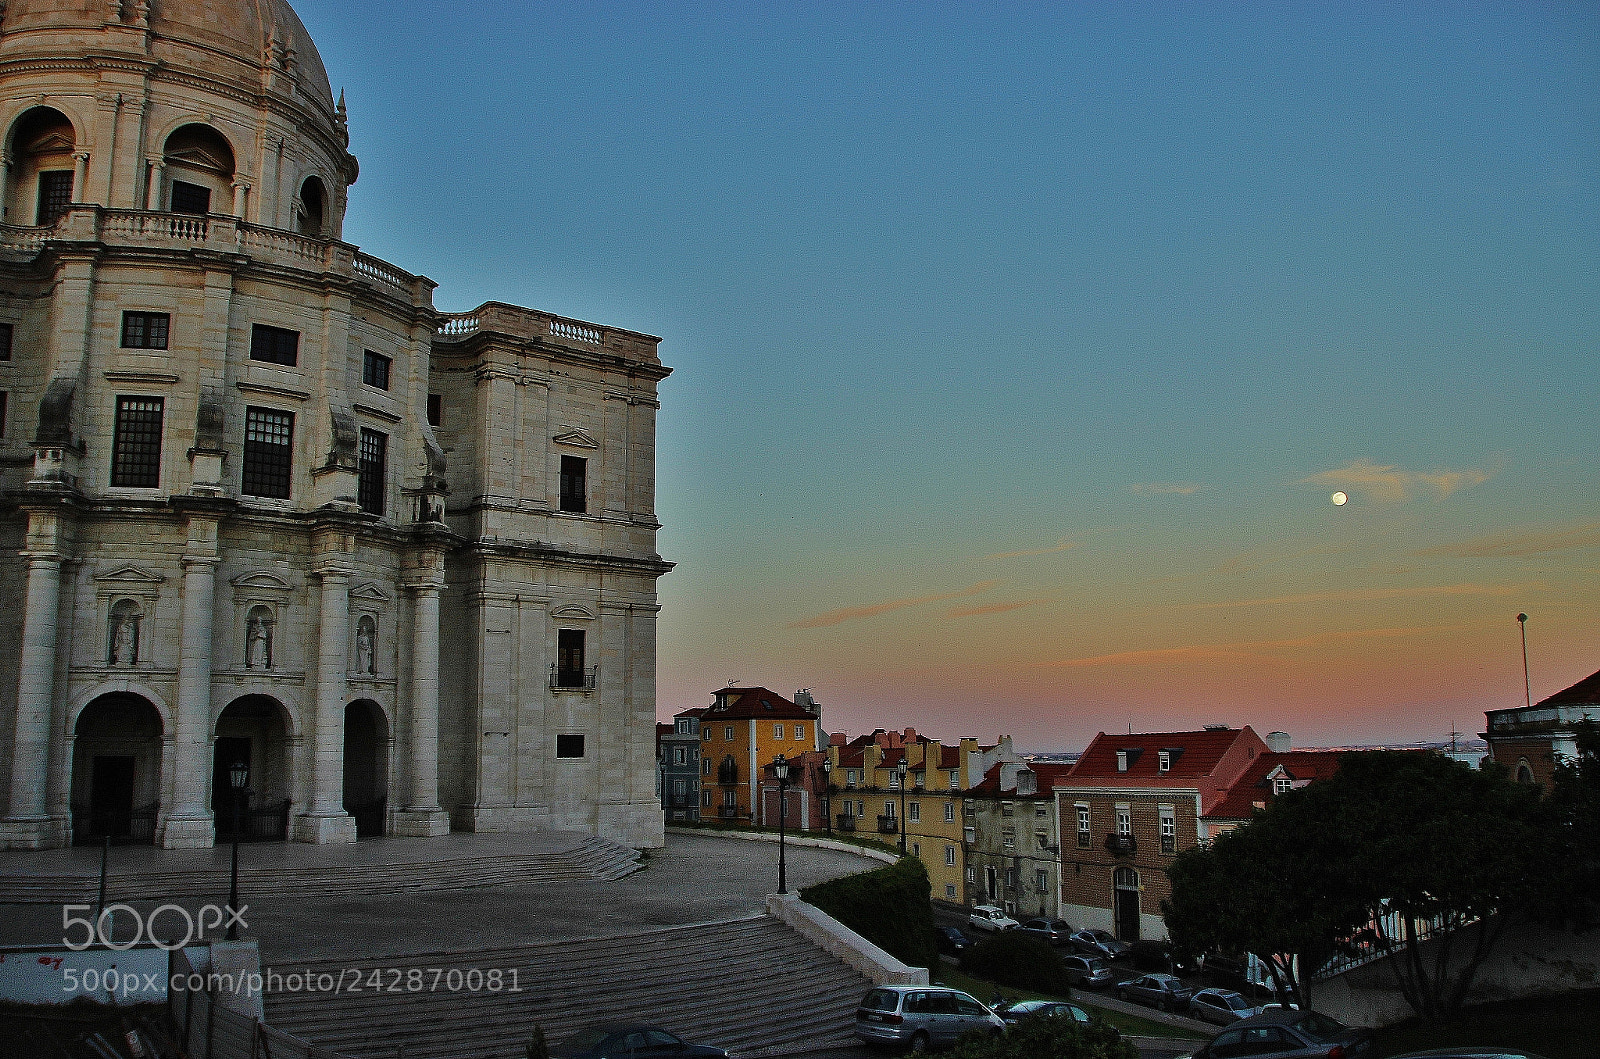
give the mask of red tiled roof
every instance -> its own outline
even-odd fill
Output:
[[[1040,794],[1048,794],[1057,782],[1065,783],[1072,770],[1073,766],[1068,764],[1029,764],[1029,768],[1037,777],[1036,788]]]
[[[1195,732],[1113,734],[1099,733],[1071,769],[1072,780],[1107,779],[1123,783],[1193,779],[1210,775],[1226,753],[1247,729],[1213,729]],[[1159,750],[1180,750],[1166,773],[1159,772]],[[1123,750],[1133,750],[1126,771],[1117,770],[1117,753]]]
[[[838,767],[862,768],[864,764],[864,749],[860,746],[847,746],[840,749]]]
[[[941,744],[938,767],[946,769],[954,769],[960,767],[961,761],[960,746],[945,746]]]
[[[693,707],[674,714],[674,718],[697,718],[702,716],[710,707]]]
[[[702,719],[724,720],[745,719],[795,719],[814,720],[816,716],[811,711],[768,689],[759,687],[719,689],[715,694],[718,698],[727,697],[727,708],[719,709],[714,705],[706,707]]]
[[[1587,705],[1600,704],[1600,672],[1596,672],[1573,685],[1538,702],[1535,706]]]
[[[1001,794],[1000,783],[1001,764],[997,763],[988,770],[981,781],[970,789],[972,793],[981,794]]]
[[[1258,756],[1227,792],[1224,799],[1207,812],[1207,817],[1229,820],[1250,818],[1257,802],[1268,803],[1272,796],[1272,785],[1267,778],[1281,766],[1293,781],[1325,780],[1335,773],[1346,751],[1309,751],[1269,752]]]

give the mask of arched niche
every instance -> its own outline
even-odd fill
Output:
[[[170,212],[191,214],[226,213],[232,209],[232,184],[235,172],[235,154],[229,141],[213,127],[200,123],[190,123],[175,129],[167,138],[163,148],[164,179],[165,187],[162,199]]]
[[[72,121],[59,110],[42,105],[31,108],[20,115],[12,127],[6,143],[10,164],[6,192],[6,223],[26,225],[51,225],[75,198],[74,175],[77,138]]]

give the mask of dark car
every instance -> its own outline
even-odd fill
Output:
[[[1057,1017],[1070,1018],[1082,1026],[1087,1026],[1092,1020],[1088,1012],[1077,1005],[1062,1001],[1041,999],[1016,1001],[1002,1005],[994,1010],[1009,1026],[1034,1017],[1042,1018]],[[1120,1033],[1113,1028],[1113,1039],[1120,1039]]]
[[[1083,929],[1071,935],[1070,942],[1074,949],[1088,955],[1101,957],[1108,960],[1113,960],[1127,952],[1128,945],[1105,930],[1093,929]]]
[[[1346,1027],[1338,1021],[1317,1012],[1282,1009],[1267,1012],[1242,1020],[1221,1031],[1216,1038],[1192,1054],[1194,1059],[1234,1059],[1247,1056],[1253,1059],[1365,1059],[1375,1052],[1373,1033],[1366,1029]]]
[[[1211,982],[1219,986],[1233,988],[1247,987],[1251,984],[1248,976],[1249,964],[1248,957],[1218,954],[1208,954],[1203,958],[1201,971]]]
[[[593,1026],[581,1031],[569,1040],[551,1049],[551,1055],[557,1059],[618,1059],[635,1056],[682,1057],[686,1059],[727,1059],[729,1053],[722,1048],[687,1043],[666,1030],[650,1025],[626,1025]]]
[[[1169,943],[1146,939],[1133,942],[1128,948],[1128,956],[1135,968],[1142,971],[1162,971],[1176,975],[1184,975],[1192,973],[1194,969],[1192,960],[1175,952]]]
[[[1066,955],[1063,960],[1069,980],[1074,987],[1094,989],[1105,988],[1114,982],[1114,974],[1103,958],[1097,956],[1075,955]]]
[[[1536,1054],[1516,1049],[1493,1047],[1463,1046],[1452,1048],[1445,1048],[1405,1053],[1391,1059],[1543,1059]]]
[[[1191,992],[1181,981],[1171,975],[1158,973],[1145,975],[1116,985],[1115,992],[1118,998],[1128,1000],[1135,1000],[1168,1011],[1183,1011],[1188,1009]]]
[[[946,926],[936,928],[936,938],[940,952],[958,956],[974,944],[960,929],[955,927]]]
[[[1048,942],[1053,945],[1068,945],[1073,932],[1069,923],[1062,919],[1034,918],[1023,922],[1018,929]]]
[[[1189,1009],[1192,1016],[1205,1021],[1226,1025],[1260,1013],[1261,1009],[1253,1005],[1236,991],[1208,987],[1197,992],[1191,997]]]

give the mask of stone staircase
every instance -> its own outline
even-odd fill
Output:
[[[472,888],[510,882],[549,882],[573,878],[616,880],[640,869],[637,851],[599,838],[589,838],[569,849],[519,854],[470,856],[447,860],[404,860],[343,864],[257,867],[241,865],[240,890],[253,898],[382,895],[404,892]],[[107,875],[107,901],[163,899],[175,896],[226,896],[229,883],[227,852],[219,848],[214,864],[170,870],[113,871]],[[0,879],[0,900],[9,903],[60,904],[94,902],[98,889],[98,876],[54,874],[12,875]],[[247,863],[262,860],[270,844],[251,844],[241,859]]]
[[[659,1025],[693,1042],[719,1045],[739,1057],[788,1056],[852,1045],[853,1011],[872,982],[772,917],[756,916],[737,920],[660,929],[625,936],[559,941],[465,953],[433,953],[365,960],[300,961],[280,972],[329,976],[344,983],[339,991],[267,991],[267,1023],[354,1059],[520,1059],[536,1022],[552,1047],[591,1023],[647,1022]],[[500,991],[492,990],[492,970],[499,970]]]

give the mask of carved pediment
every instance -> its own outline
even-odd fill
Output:
[[[551,617],[563,620],[594,620],[596,615],[584,607],[574,604],[570,604],[552,611]]]
[[[75,143],[69,131],[52,129],[23,146],[23,153],[36,155],[43,154],[72,153],[75,148]]]
[[[164,160],[169,164],[187,165],[192,168],[211,171],[224,175],[231,175],[233,170],[233,160],[221,158],[215,154],[195,146],[187,146],[167,153]]]
[[[167,579],[163,576],[131,563],[125,563],[106,572],[95,575],[95,581],[102,584],[110,582],[122,585],[132,586],[137,585],[144,586],[161,584]]]
[[[352,601],[359,600],[371,603],[385,604],[391,602],[392,597],[384,592],[375,582],[365,582],[351,590],[349,594]]]
[[[280,576],[269,572],[259,571],[241,575],[230,582],[236,590],[245,593],[288,593],[294,590],[292,585]]]
[[[594,449],[599,449],[599,443],[587,432],[580,429],[565,432],[555,435],[552,440],[556,443],[576,447]]]

